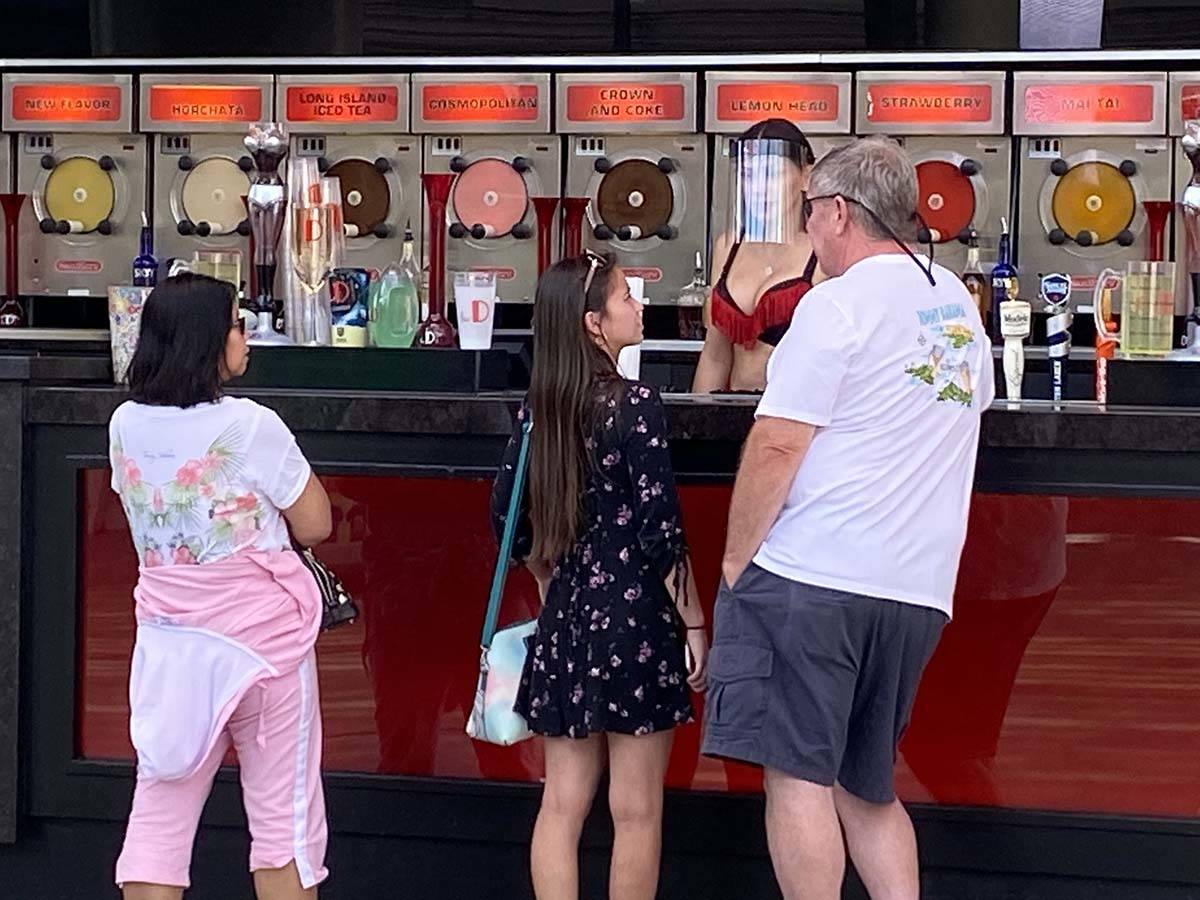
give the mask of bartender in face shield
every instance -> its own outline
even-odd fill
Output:
[[[787,329],[797,304],[814,283],[823,279],[805,229],[802,210],[809,173],[816,159],[813,149],[799,128],[784,119],[769,119],[755,124],[732,143],[731,219],[727,229],[715,242],[711,264],[715,279],[706,314],[707,334],[692,387],[698,393],[727,390],[760,391],[765,387],[766,365],[770,354]]]

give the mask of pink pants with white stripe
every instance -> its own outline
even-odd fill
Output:
[[[116,867],[117,884],[138,883],[190,887],[189,871],[195,834],[216,773],[230,746],[237,752],[245,808],[251,834],[250,870],[281,868],[295,861],[302,886],[307,889],[323,881],[328,873],[323,863],[328,838],[320,770],[322,734],[314,650],[310,651],[299,667],[254,687],[241,699],[216,743],[197,770],[184,779],[171,780],[138,777],[124,845]]]

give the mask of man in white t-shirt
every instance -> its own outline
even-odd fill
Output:
[[[896,747],[907,723],[920,675],[949,616],[971,493],[981,414],[994,398],[991,349],[972,299],[953,272],[923,262],[905,246],[917,233],[915,168],[895,143],[874,137],[832,152],[813,168],[805,208],[808,232],[822,269],[831,277],[807,293],[768,366],[768,383],[745,448],[733,496],[710,666],[705,753],[765,766],[769,847],[785,900],[836,900],[845,868],[842,831],[857,870],[873,899],[918,900],[917,848],[911,822],[892,790]]]

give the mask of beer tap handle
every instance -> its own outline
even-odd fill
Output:
[[[1011,407],[1018,406],[1021,400],[1024,369],[1024,341],[1031,333],[1031,305],[1026,301],[1011,299],[1000,304],[1001,332],[1004,341],[1003,356],[1003,366],[1006,384],[1006,395]]]

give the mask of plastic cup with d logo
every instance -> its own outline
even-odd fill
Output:
[[[496,299],[496,277],[494,272],[486,271],[454,272],[454,298],[456,306],[460,348],[476,350],[490,349],[492,345]]]

